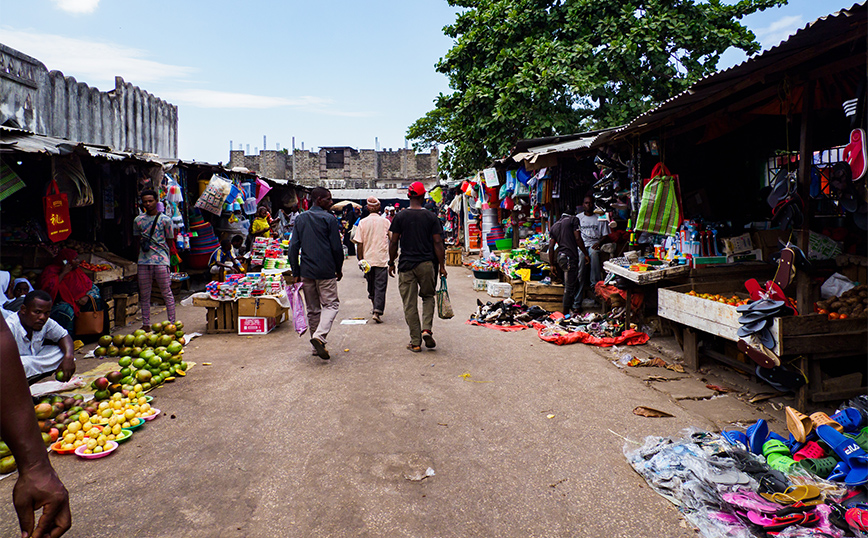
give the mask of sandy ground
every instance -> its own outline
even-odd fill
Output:
[[[653,492],[624,460],[625,439],[639,440],[649,435],[675,435],[689,425],[713,430],[766,417],[778,432],[785,429],[781,413],[769,404],[747,405],[735,393],[715,398],[707,383],[747,383],[746,379],[711,379],[708,373],[680,374],[659,368],[616,368],[614,352],[580,345],[558,347],[541,341],[533,330],[503,333],[464,324],[482,293],[472,291],[470,271],[452,266],[448,280],[457,318],[435,321],[436,349],[413,354],[405,349],[408,339],[395,280],[391,278],[384,324],[335,325],[329,339],[330,363],[311,356],[309,342],[285,323],[266,336],[206,335],[189,344],[186,358],[199,363],[186,378],[152,391],[163,415],[137,432],[131,440],[105,459],[85,461],[72,456],[50,456],[70,494],[74,524],[68,536],[188,537],[301,536],[441,537],[456,536],[694,537],[674,506]],[[340,289],[340,319],[369,318],[370,308],[361,274],[349,259]],[[18,528],[10,497],[15,478],[0,481],[0,536],[15,536]],[[653,339],[651,344],[627,350],[641,356],[677,356],[670,340]],[[204,330],[204,309],[190,307],[178,309],[188,331]],[[673,414],[674,418],[644,418],[631,413],[640,404]],[[92,367],[96,359],[79,363],[80,372]]]

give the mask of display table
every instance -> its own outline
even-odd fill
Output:
[[[691,268],[687,265],[680,265],[663,269],[651,271],[631,271],[627,268],[607,260],[603,265],[604,271],[617,275],[627,280],[629,284],[626,287],[626,300],[625,327],[629,328],[631,323],[632,313],[632,294],[634,287],[640,286],[653,285],[657,286],[662,282],[676,278],[685,278],[691,273]]]
[[[826,391],[822,390],[821,361],[856,355],[865,355],[868,351],[868,327],[864,318],[829,320],[825,315],[809,314],[810,315],[779,317],[773,320],[772,331],[776,344],[772,351],[781,358],[790,357],[798,361],[794,364],[808,377],[809,383],[796,392],[796,409],[806,409],[809,398],[816,402],[846,399],[866,392],[866,387]],[[658,316],[684,325],[683,344],[685,366],[694,370],[698,369],[699,361],[698,344],[704,334],[714,335],[736,343],[739,339],[736,333],[739,327],[737,307],[686,294],[692,290],[696,292],[727,295],[738,294],[739,281],[682,285],[658,290]],[[713,352],[705,352],[708,356],[741,370],[751,372],[755,369],[753,363],[747,365]]]
[[[238,320],[238,305],[236,301],[219,301],[214,299],[198,297],[194,295],[192,298],[192,305],[206,308],[206,333],[208,334],[237,332]]]

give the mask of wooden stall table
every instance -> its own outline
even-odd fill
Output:
[[[687,265],[680,265],[658,270],[641,272],[637,271],[631,271],[627,268],[610,261],[603,262],[603,269],[608,272],[624,278],[631,284],[626,287],[627,294],[626,301],[625,328],[629,328],[632,316],[632,292],[635,287],[653,285],[659,288],[659,284],[665,281],[673,279],[686,277],[690,274],[691,268]]]
[[[238,305],[236,301],[219,301],[214,299],[198,297],[194,295],[192,298],[192,305],[206,308],[206,334],[233,333],[238,330]]]
[[[524,282],[525,305],[530,306],[538,306],[548,311],[561,311],[563,303],[564,287],[562,284],[552,284],[548,285],[534,281]]]
[[[868,351],[868,327],[864,318],[830,320],[824,315],[811,314],[774,318],[771,330],[776,343],[772,351],[778,356],[795,358],[799,369],[808,376],[809,383],[796,391],[796,408],[805,412],[809,400],[820,402],[846,399],[867,392],[866,386],[823,391],[822,382],[821,361],[833,360],[849,356],[865,356]],[[711,283],[691,284],[658,289],[658,316],[684,325],[683,345],[685,366],[695,371],[699,365],[698,345],[703,333],[713,335],[735,342],[740,340],[736,333],[740,325],[738,321],[740,315],[733,306],[689,295],[688,291],[727,295],[737,294],[744,287],[737,281]],[[705,351],[704,355],[744,371],[754,373],[753,365],[746,365],[713,351]]]

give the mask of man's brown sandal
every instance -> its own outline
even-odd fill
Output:
[[[408,350],[412,351],[417,353],[422,351],[421,346],[413,345],[414,344],[409,344],[406,346]]]

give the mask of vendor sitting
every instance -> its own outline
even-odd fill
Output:
[[[209,261],[210,274],[214,275],[214,279],[223,282],[226,273],[238,273],[243,272],[242,266],[236,256],[230,239],[226,238],[221,241],[220,246],[213,252]]]
[[[75,372],[73,341],[68,332],[49,316],[52,309],[52,300],[48,293],[40,289],[27,294],[19,311],[6,317],[6,321],[16,341],[26,375],[31,383],[47,374],[59,369],[62,373],[64,382],[70,380]]]
[[[74,320],[81,311],[97,311],[96,305],[100,298],[99,290],[90,278],[78,266],[78,253],[71,249],[62,249],[48,266],[43,271],[40,277],[39,287],[48,293],[50,300],[54,302],[51,313],[51,318],[58,322],[69,334],[74,334]]]
[[[4,307],[7,310],[13,312],[17,312],[23,304],[24,299],[27,294],[34,290],[34,289],[30,282],[27,278],[17,278],[13,281],[12,288],[12,300],[7,303]]]

